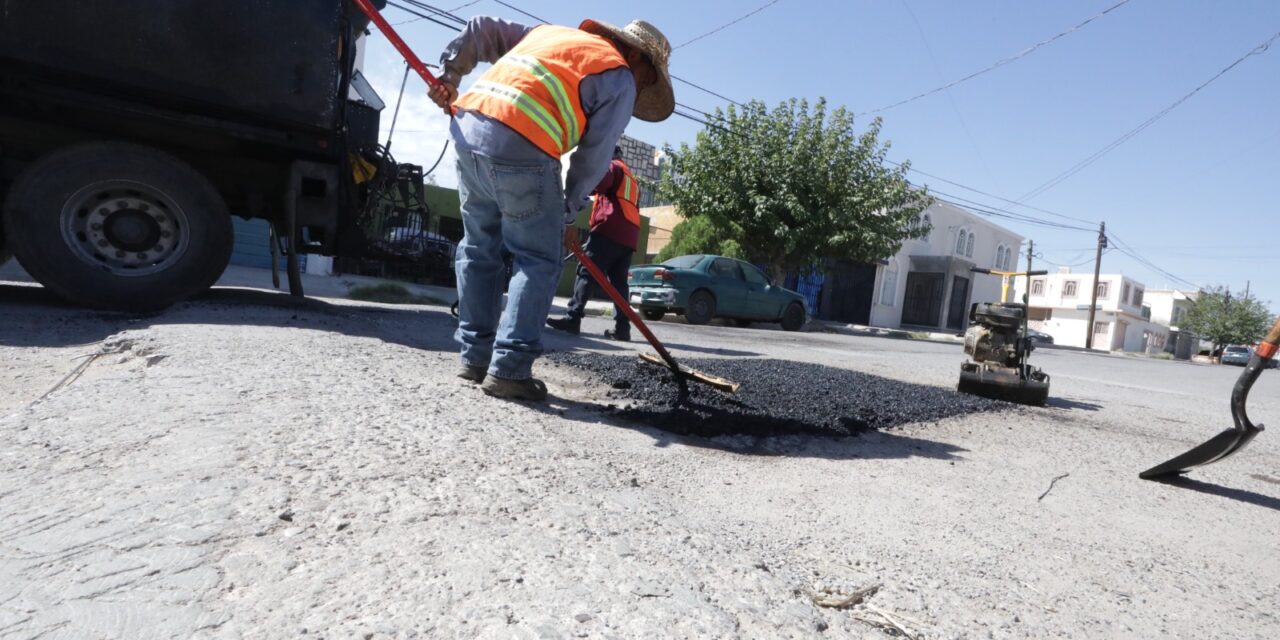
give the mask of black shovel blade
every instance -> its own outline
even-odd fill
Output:
[[[1234,428],[1225,430],[1206,442],[1180,455],[1140,473],[1139,477],[1143,479],[1157,479],[1163,477],[1183,474],[1194,468],[1220,461],[1243,449],[1262,429],[1261,425],[1255,427],[1250,425],[1244,429]]]

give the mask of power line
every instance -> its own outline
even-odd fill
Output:
[[[1115,243],[1117,251],[1133,259],[1143,265],[1151,269],[1155,272],[1175,282],[1184,284],[1194,288],[1200,288],[1197,284],[1173,274],[1156,265],[1152,262],[1135,251],[1130,244],[1126,242],[1116,234],[1112,233],[1108,236]]]
[[[523,15],[538,21],[544,24],[550,24],[548,21],[512,5],[502,0],[494,0],[496,3],[506,7]]]
[[[970,74],[945,85],[882,107],[858,114],[859,116],[877,113],[901,106],[948,89],[1027,56],[1038,49],[1082,28],[1092,22],[1129,2],[1131,0],[1123,0],[1092,16],[1080,23],[1047,39],[1037,43],[1012,56],[999,60],[985,68]]]
[[[398,9],[416,17],[415,20],[405,21],[410,22],[421,20],[425,20],[433,23],[456,31],[460,31],[461,27],[451,22],[445,22],[434,16],[420,11],[407,5],[403,5],[393,1],[388,1],[388,6]],[[405,22],[397,23],[398,24],[405,24]]]
[[[1033,198],[1045,192],[1079,172],[1122,144],[1137,135],[1175,109],[1187,100],[1240,64],[1249,57],[1263,53],[1269,49],[1272,43],[1280,37],[1279,31],[1265,41],[1252,49],[1194,89],[1136,127],[1058,175],[1037,187],[1019,199],[1021,201]]]
[[[673,74],[670,75],[672,79],[685,84],[738,106],[745,106],[744,104],[687,80],[684,79]]]
[[[729,22],[707,32],[693,38],[672,48],[675,50],[707,37],[734,25],[758,13],[779,2],[781,0],[770,0],[770,1],[743,15]]]
[[[1049,210],[1020,203],[1017,201],[1000,196],[922,171],[912,166],[909,171],[950,184],[954,186],[1008,203],[1061,218],[1089,224],[1096,225],[1097,221],[1077,217],[1059,213]],[[896,166],[901,164],[885,158],[885,161]]]

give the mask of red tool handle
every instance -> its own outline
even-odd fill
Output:
[[[639,316],[611,283],[605,275],[591,259],[587,257],[580,247],[575,244],[570,248],[575,256],[588,271],[599,285],[605,290],[617,306],[626,314],[628,318],[641,332],[677,376],[681,374],[678,364],[657,338],[653,334]]]
[[[370,0],[353,0],[363,13],[370,18],[404,58],[411,68],[432,87],[440,86],[441,81],[432,74],[425,65],[399,36],[392,26],[381,16],[379,12],[372,4]]]

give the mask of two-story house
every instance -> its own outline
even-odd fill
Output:
[[[1151,308],[1151,321],[1169,327],[1169,338],[1164,349],[1179,359],[1189,359],[1198,351],[1199,339],[1193,332],[1182,330],[1181,325],[1198,295],[1199,291],[1185,291],[1174,289],[1147,290],[1145,299]]]
[[[1062,268],[1059,272],[1030,278],[1029,307],[1029,324],[1032,328],[1052,335],[1056,344],[1081,347],[1086,345],[1087,332],[1092,330],[1094,350],[1141,352],[1163,350],[1168,339],[1168,328],[1152,320],[1151,307],[1145,303],[1146,287],[1140,282],[1119,274],[1101,274],[1097,280],[1097,302],[1093,325],[1089,327],[1089,314],[1092,290],[1095,285],[1092,273],[1074,273],[1068,268]],[[1025,279],[1019,279],[1015,287],[1020,300],[1025,286]]]
[[[960,331],[967,328],[970,303],[1000,301],[1002,279],[998,276],[971,273],[970,267],[1012,271],[1020,268],[1020,249],[1023,237],[959,206],[938,200],[918,216],[917,224],[931,229],[925,237],[905,241],[898,253],[877,266],[869,323],[874,326],[897,328],[901,327]]]

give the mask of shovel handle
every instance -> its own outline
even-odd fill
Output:
[[[394,29],[373,5],[370,0],[353,0],[358,7],[378,28],[388,39],[415,72],[431,87],[439,86],[442,82],[433,75],[405,42],[400,37]]]
[[[587,256],[576,243],[571,246],[572,253],[588,271],[596,282],[639,330],[677,376],[681,375],[678,364],[630,305],[621,295],[595,263]]]

